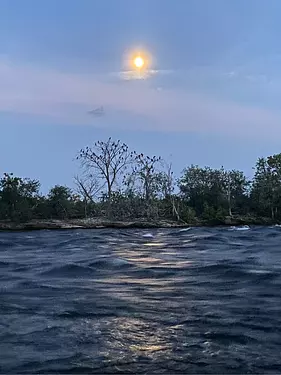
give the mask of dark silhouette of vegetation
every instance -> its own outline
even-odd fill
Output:
[[[129,150],[128,146],[119,140],[115,141],[110,138],[105,142],[99,140],[93,146],[80,150],[77,159],[81,164],[81,174],[75,177],[75,189],[62,186],[54,186],[46,196],[41,195],[39,181],[15,176],[11,173],[5,173],[0,180],[0,220],[7,222],[27,222],[32,220],[53,219],[65,220],[89,218],[106,218],[112,220],[130,221],[142,219],[151,220],[168,220],[191,224],[230,224],[235,222],[254,223],[281,222],[281,153],[257,160],[253,179],[249,180],[242,171],[234,170],[228,171],[223,168],[215,169],[193,165],[184,168],[182,174],[178,179],[174,178],[171,164],[166,164],[160,156],[149,156]]]
[[[112,201],[114,192],[113,190],[119,176],[124,173],[128,164],[130,164],[132,158],[132,154],[129,150],[128,146],[120,141],[113,141],[110,137],[107,142],[99,141],[94,144],[94,147],[87,147],[81,150],[77,158],[78,160],[82,161],[82,166],[90,173],[97,176],[103,183],[106,187],[107,201],[107,213],[108,217],[112,217]]]

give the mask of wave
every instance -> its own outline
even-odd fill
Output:
[[[59,267],[54,267],[47,271],[41,272],[40,274],[41,276],[56,277],[66,278],[71,277],[76,277],[89,276],[93,275],[94,270],[90,267],[86,267],[74,264],[66,264],[68,265],[57,266]]]
[[[76,231],[45,231],[30,233],[0,233],[0,289],[1,293],[0,316],[0,373],[156,373],[269,373],[271,368],[277,373],[280,354],[281,256],[280,248],[281,232],[279,227],[253,227],[249,230],[242,231],[225,228],[197,228],[188,229],[118,230],[113,229]],[[149,233],[153,235],[146,238],[142,236]]]

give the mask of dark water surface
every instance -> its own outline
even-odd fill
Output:
[[[256,228],[245,231],[232,231],[226,228],[195,228],[188,231],[172,230],[92,230],[46,231],[23,233],[0,233],[0,373],[134,373],[157,374],[192,373],[248,373],[271,374],[281,373],[281,227],[268,228]],[[150,232],[154,237],[143,237]]]

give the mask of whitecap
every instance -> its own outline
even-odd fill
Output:
[[[238,227],[233,226],[229,228],[229,230],[234,231],[243,231],[248,230],[251,228],[247,225],[242,225],[244,226]]]
[[[153,238],[154,236],[150,233],[146,233],[141,236],[144,238]]]
[[[237,231],[241,231],[248,230],[251,228],[247,225],[244,225],[244,226],[236,228]]]

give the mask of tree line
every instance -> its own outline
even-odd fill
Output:
[[[130,150],[127,144],[109,138],[107,141],[98,141],[91,147],[87,147],[79,151],[77,158],[81,166],[80,174],[74,177],[75,188],[57,185],[52,188],[47,195],[40,194],[40,181],[15,176],[11,173],[5,173],[0,180],[0,220],[23,222],[35,219],[64,219],[102,217],[114,220],[131,220],[143,218],[147,220],[175,220],[188,223],[199,222],[219,224],[225,222],[226,218],[239,217],[263,218],[273,221],[281,221],[281,154],[259,158],[254,167],[255,173],[252,179],[247,178],[243,172],[238,170],[215,169],[193,165],[184,168],[180,177],[175,179],[171,164],[166,162],[159,156],[150,156]]]

